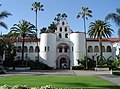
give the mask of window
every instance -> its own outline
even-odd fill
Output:
[[[64,21],[63,23],[62,21],[62,25],[65,25]]]
[[[72,53],[74,49],[73,48],[72,46]]]
[[[60,27],[60,32],[62,32],[62,27]]]
[[[65,32],[67,32],[67,27],[65,27]]]
[[[111,52],[111,47],[109,46],[107,46],[107,50],[105,51],[110,52]]]
[[[68,34],[66,32],[65,37],[66,38],[68,38]]]
[[[65,54],[66,52],[67,54],[67,50],[68,50],[66,46],[64,49]]]
[[[88,52],[91,53],[93,52],[93,47],[91,46],[88,47]]]
[[[59,34],[59,38],[62,38],[62,36],[60,32]]]
[[[45,47],[45,51],[47,51],[46,46]]]
[[[105,52],[105,48],[106,47],[102,46],[102,52]]]
[[[62,48],[59,48],[59,53],[62,53]]]
[[[33,46],[30,46],[29,48],[29,52],[31,52],[32,54],[33,50]]]
[[[94,52],[99,52],[99,50],[98,46],[95,46],[94,48]]]
[[[40,51],[38,46],[35,47],[35,52],[39,52]]]
[[[28,52],[28,50],[27,46],[24,46],[24,52]]]
[[[21,52],[22,51],[21,46],[18,46],[17,52]]]

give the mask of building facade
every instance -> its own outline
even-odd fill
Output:
[[[36,42],[29,42],[26,38],[25,43],[25,48],[24,52],[25,58],[23,59],[37,60],[38,58],[37,53],[38,49],[40,50],[39,55],[40,55],[39,57],[40,61],[50,66],[50,67],[59,68],[71,68],[69,67],[78,65],[77,59],[78,60],[83,59],[86,52],[85,42],[87,41],[87,56],[91,58],[95,55],[99,55],[99,43],[97,39],[95,39],[89,38],[85,39],[85,33],[83,32],[73,32],[69,26],[68,25],[67,20],[60,20],[59,24],[57,26],[57,31],[56,29],[55,33],[41,33],[40,35],[40,39],[38,43],[39,44],[37,48]],[[118,38],[108,38],[104,39],[103,40],[103,48],[102,46],[103,55],[106,59],[110,57],[111,57],[112,61],[114,59],[116,54],[119,54],[120,42],[119,43],[120,39]],[[19,41],[14,43],[18,50],[17,54],[16,59],[17,60],[21,59],[21,54],[22,42]]]

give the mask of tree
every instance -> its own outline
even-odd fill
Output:
[[[56,24],[62,19],[66,19],[68,17],[66,13],[58,13],[54,19],[55,22],[56,20]]]
[[[90,37],[91,38],[98,38],[99,42],[100,52],[100,63],[102,67],[102,59],[103,55],[102,50],[102,38],[105,37],[103,38],[107,38],[111,37],[112,33],[113,32],[115,32],[110,28],[110,24],[107,22],[99,20],[95,20],[95,22],[91,22],[89,28],[90,28],[88,32],[88,34]]]
[[[48,26],[48,32],[54,33],[55,31],[56,30],[57,30],[56,24],[53,22]]]
[[[110,19],[114,21],[116,24],[116,25],[120,26],[120,8],[117,8],[116,11],[116,13],[111,13],[107,14],[107,17],[106,15],[105,20],[110,20]]]
[[[32,5],[32,6],[31,10],[34,11],[35,11],[36,17],[35,16],[36,20],[35,22],[36,26],[36,36],[37,34],[37,30],[38,32],[37,27],[37,17],[38,11],[44,11],[43,6],[43,4],[42,6],[40,2],[34,2]],[[37,52],[38,60],[39,62],[39,51]],[[38,46],[38,35],[37,37],[37,48]]]
[[[6,11],[1,11],[0,14],[0,20],[6,18],[11,15],[11,14]],[[0,21],[0,26],[5,28],[6,29],[7,29],[7,25],[2,21]],[[1,7],[1,3],[0,5]]]
[[[86,40],[86,20],[88,20],[88,17],[92,17],[92,16],[91,12],[92,13],[91,9],[90,11],[88,7],[82,7],[82,11],[78,13],[77,18],[77,19],[81,17],[82,17],[84,25],[84,29],[85,37]],[[87,42],[85,42],[86,54],[85,52],[86,60],[86,70],[87,68]]]
[[[120,39],[120,29],[118,29],[118,36]]]
[[[11,30],[8,34],[9,37],[12,38],[18,39],[22,39],[22,62],[24,59],[24,47],[25,37],[32,39],[36,38],[36,32],[35,34],[36,27],[32,24],[31,23],[24,20],[20,21],[19,20],[19,24],[14,24],[12,28],[11,29]]]

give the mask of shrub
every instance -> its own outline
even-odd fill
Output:
[[[85,69],[84,66],[80,65],[81,66],[73,66],[72,69],[75,70],[81,70]]]
[[[113,71],[112,73],[113,75],[117,75],[120,76],[120,71]]]

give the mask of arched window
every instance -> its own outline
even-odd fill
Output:
[[[106,47],[102,46],[102,52],[105,52],[105,48]]]
[[[59,53],[62,53],[62,47],[59,48]]]
[[[65,27],[65,32],[67,32],[67,27]]]
[[[94,47],[94,52],[99,52],[99,47],[97,46]]]
[[[28,52],[28,50],[27,46],[24,46],[24,52]]]
[[[63,23],[62,21],[62,25],[65,25],[64,21]]]
[[[62,32],[62,27],[60,27],[60,32]]]
[[[33,53],[32,52],[34,51],[33,46],[30,46],[29,48],[29,52]]]
[[[65,36],[65,38],[68,38],[68,33],[66,33]]]
[[[62,36],[60,32],[59,34],[59,38],[62,38]]]
[[[64,49],[65,54],[66,53],[68,52],[68,48],[66,46]]]
[[[21,46],[18,46],[17,51],[17,52],[21,52],[22,51]]]
[[[47,51],[46,46],[45,47],[45,51]]]
[[[35,47],[35,52],[39,52],[40,50],[38,46]]]
[[[74,49],[72,46],[72,53]]]
[[[109,52],[111,52],[111,47],[109,46],[108,45],[106,51]]]
[[[93,47],[91,46],[88,47],[88,52],[91,53],[93,52]]]

